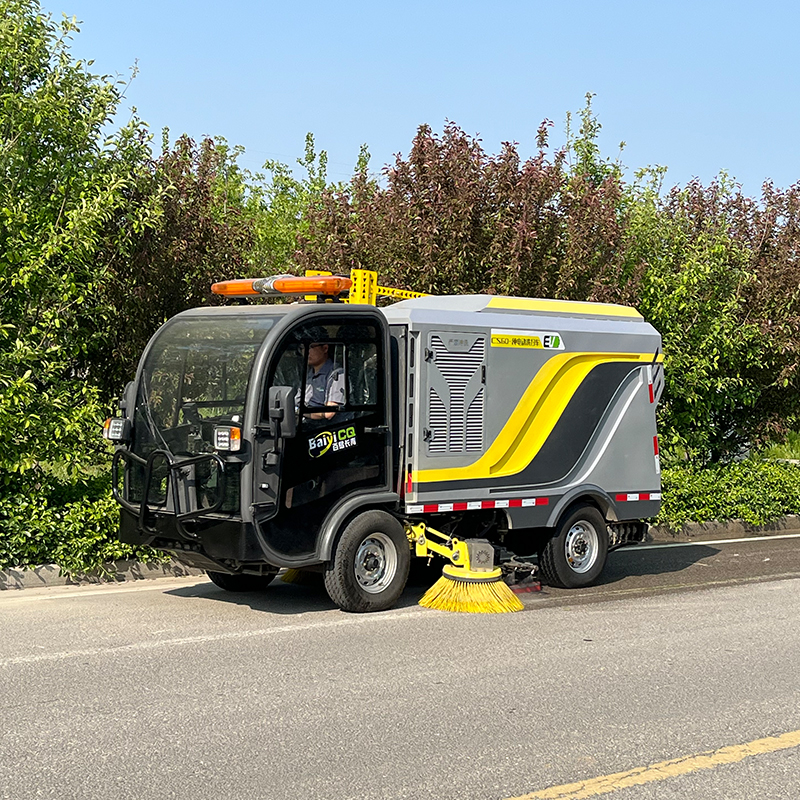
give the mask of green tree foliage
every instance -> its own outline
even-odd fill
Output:
[[[29,523],[19,534],[33,540],[40,532],[36,527],[46,509],[74,502],[86,509],[103,493],[94,478],[106,464],[106,454],[96,441],[104,406],[98,388],[87,380],[93,348],[102,328],[104,311],[98,302],[98,287],[104,264],[97,259],[102,233],[125,202],[124,195],[145,147],[142,132],[136,122],[107,139],[103,130],[114,114],[120,95],[118,85],[90,74],[87,64],[71,59],[67,43],[76,26],[68,19],[57,25],[41,13],[35,0],[0,0],[0,287],[0,485],[0,520],[4,537],[13,537],[14,520]]]
[[[134,374],[138,357],[151,334],[167,318],[191,306],[211,302],[210,285],[216,279],[263,272],[254,262],[262,207],[251,196],[246,175],[236,164],[237,153],[220,140],[195,143],[183,137],[154,159],[146,126],[137,120],[107,136],[121,97],[121,85],[90,73],[91,65],[72,59],[68,46],[76,28],[74,21],[53,22],[34,0],[0,0],[0,343],[0,565],[58,555],[64,565],[64,547],[54,547],[59,535],[81,558],[71,564],[95,565],[122,552],[106,535],[117,516],[109,499],[109,450],[100,443],[100,426],[112,399]]]
[[[559,298],[591,297],[605,285],[617,285],[621,264],[617,246],[621,236],[618,209],[621,189],[616,171],[608,169],[606,176],[584,172],[582,160],[571,172],[565,166],[566,151],[560,150],[548,157],[548,122],[539,129],[539,153],[523,163],[514,144],[506,143],[498,156],[488,156],[478,141],[449,123],[440,137],[426,125],[419,128],[407,160],[398,155],[394,164],[384,170],[385,186],[369,178],[363,164],[347,187],[329,187],[318,204],[309,207],[307,233],[302,238],[298,262],[306,268],[326,268],[347,273],[353,267],[377,269],[384,279],[409,288],[435,293],[506,293]]]
[[[298,240],[307,225],[305,210],[317,202],[327,186],[327,153],[315,151],[313,136],[307,136],[304,157],[297,160],[305,175],[297,179],[287,166],[275,161],[266,162],[267,175],[253,175],[237,166],[241,148],[230,148],[224,140],[207,138],[198,144],[183,135],[170,147],[165,130],[161,157],[143,159],[135,179],[125,190],[125,212],[113,217],[102,241],[105,278],[100,292],[107,315],[102,330],[103,338],[94,352],[90,380],[102,388],[105,397],[116,393],[135,373],[138,359],[150,337],[165,320],[188,308],[221,302],[209,289],[215,281],[239,277],[253,277],[295,271],[294,259]]]
[[[102,328],[103,339],[93,351],[89,379],[101,388],[105,397],[115,395],[135,373],[138,359],[152,334],[169,318],[186,309],[220,302],[209,290],[215,281],[260,272],[250,261],[257,240],[256,223],[248,208],[246,175],[237,167],[236,155],[222,140],[204,139],[199,145],[184,135],[170,148],[166,142],[160,158],[144,157],[134,182],[127,188],[125,212],[112,218],[102,243],[105,271],[99,293],[106,316]],[[145,221],[136,221],[146,213]]]
[[[108,135],[124,89],[70,56],[75,21],[54,22],[35,0],[0,0],[0,566],[54,560],[77,572],[129,552],[112,541],[117,513],[109,495],[109,450],[100,444],[99,426],[154,330],[169,317],[192,306],[217,302],[208,289],[214,280],[323,268],[346,273],[354,266],[375,269],[388,284],[435,293],[491,293],[628,303],[637,307],[663,334],[667,384],[660,411],[665,463],[665,495],[668,520],[707,513],[685,497],[725,483],[720,472],[697,472],[697,465],[722,464],[767,441],[778,440],[798,425],[800,312],[800,184],[782,191],[767,183],[759,200],[746,197],[724,175],[707,187],[697,182],[663,191],[664,169],[644,171],[626,185],[620,161],[602,157],[591,96],[568,129],[564,148],[550,149],[548,120],[539,129],[537,154],[523,161],[514,143],[505,143],[495,156],[451,122],[440,135],[421,125],[406,159],[399,156],[378,181],[369,174],[366,146],[348,185],[331,185],[327,177],[327,157],[308,136],[298,178],[286,165],[268,161],[265,175],[252,175],[238,166],[239,150],[218,139],[164,141],[160,155],[153,155],[147,127],[137,119]],[[794,491],[792,479],[769,474],[764,485]],[[775,511],[772,506],[757,513],[765,519]]]
[[[86,64],[70,60],[67,43],[75,24],[66,20],[58,26],[40,13],[34,0],[1,0],[0,5],[0,241],[0,316],[3,322],[0,349],[0,480],[6,483],[53,460],[79,471],[85,467],[87,420],[96,420],[100,413],[97,389],[86,380],[89,355],[102,327],[103,312],[97,301],[98,282],[104,265],[97,260],[100,236],[121,206],[143,146],[142,134],[135,123],[107,140],[102,131],[114,112],[119,98],[118,86],[89,74]]]
[[[797,356],[800,272],[796,260],[799,186],[780,193],[767,186],[759,204],[744,196],[724,175],[706,188],[695,181],[662,195],[657,190],[660,173],[628,189],[625,245],[627,269],[638,276],[629,298],[663,335],[667,386],[661,408],[662,437],[669,453],[701,464],[727,461],[765,443],[783,438],[798,418]]]
[[[249,175],[246,208],[255,225],[256,243],[252,258],[255,274],[266,275],[297,272],[295,260],[300,238],[306,234],[309,224],[307,210],[320,204],[329,184],[327,174],[327,151],[317,152],[313,136],[310,132],[306,137],[303,157],[296,159],[302,173],[300,178],[286,164],[270,159],[263,165],[268,174]],[[369,161],[366,151],[363,147],[359,163]]]

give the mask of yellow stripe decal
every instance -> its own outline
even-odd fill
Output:
[[[612,304],[545,299],[533,299],[495,296],[489,302],[485,308],[498,308],[503,309],[571,315],[584,315],[618,317],[642,320],[643,316],[633,308],[625,306]]]
[[[758,739],[745,744],[730,746],[700,754],[661,762],[627,771],[554,787],[507,800],[583,800],[630,787],[642,785],[742,761],[747,758],[793,748],[800,745],[800,730],[776,736]]]
[[[416,483],[425,483],[456,480],[472,480],[518,474],[531,462],[549,436],[575,392],[592,369],[600,364],[616,362],[652,363],[653,353],[579,353],[560,353],[550,358],[537,373],[499,434],[484,454],[475,462],[469,466],[421,470],[415,473]]]

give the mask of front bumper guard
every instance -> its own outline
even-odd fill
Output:
[[[166,460],[169,471],[169,487],[171,491],[176,526],[180,534],[187,538],[198,539],[197,534],[187,529],[183,523],[219,511],[225,499],[225,463],[221,457],[214,453],[207,453],[177,460],[168,450],[155,450],[145,459],[125,449],[118,449],[113,456],[112,465],[112,493],[115,500],[119,505],[137,517],[139,530],[148,534],[156,534],[158,529],[149,522],[155,515],[155,511],[151,509],[147,501],[150,490],[155,462],[161,459]],[[200,508],[181,512],[180,503],[180,471],[206,461],[215,461],[220,472],[213,504]],[[122,461],[135,463],[144,467],[144,478],[142,488],[142,500],[140,504],[131,503],[119,491],[119,466]],[[161,514],[170,513],[160,509]]]

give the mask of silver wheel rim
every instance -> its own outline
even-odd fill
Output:
[[[572,571],[578,573],[586,573],[595,565],[599,554],[599,538],[596,530],[592,524],[585,520],[579,520],[568,531],[565,542],[565,552],[567,563]]]
[[[357,550],[355,561],[355,577],[360,587],[366,592],[372,594],[377,594],[385,590],[392,583],[397,571],[397,552],[393,541],[383,533],[375,532],[365,538]]]

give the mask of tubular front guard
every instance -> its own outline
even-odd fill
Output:
[[[169,515],[174,517],[175,527],[180,536],[190,539],[196,539],[198,534],[185,528],[185,522],[218,512],[222,506],[225,496],[225,461],[214,452],[178,459],[166,450],[153,450],[145,460],[122,447],[115,452],[112,462],[112,491],[114,499],[124,509],[136,517],[141,534],[156,535],[158,531],[153,521],[157,512],[159,516]],[[199,507],[199,503],[194,502],[195,508],[181,509],[181,482],[185,480],[187,470],[205,462],[211,462],[217,465],[219,477],[215,489],[215,496],[211,505]],[[168,468],[168,494],[163,508],[152,509],[148,502],[152,481],[154,463],[164,459]],[[124,497],[131,491],[128,466],[131,462],[138,465],[144,469],[141,491],[141,502],[137,505]],[[119,466],[121,461],[126,462],[124,491],[119,492]]]

